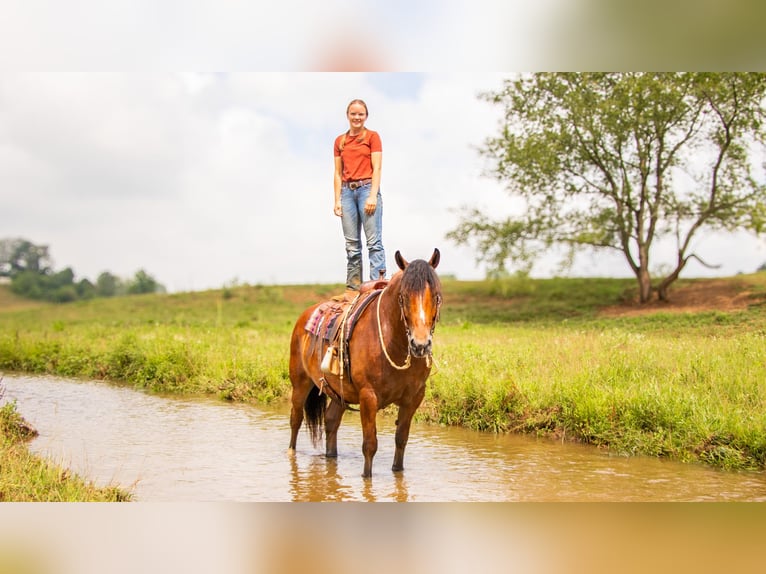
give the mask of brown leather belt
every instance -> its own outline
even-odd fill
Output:
[[[372,179],[365,179],[361,180],[352,180],[344,182],[344,185],[348,187],[349,189],[354,190],[358,188],[371,183]]]

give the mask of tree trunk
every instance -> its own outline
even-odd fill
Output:
[[[649,302],[651,299],[652,291],[651,278],[650,274],[646,268],[642,267],[638,269],[636,274],[639,287],[639,301],[641,304]]]
[[[658,292],[658,296],[659,300],[664,302],[668,302],[668,289],[669,285],[664,282],[659,285],[657,290]]]
[[[675,270],[661,281],[657,289],[659,299],[664,302],[669,302],[668,293],[670,285],[676,281],[680,275],[681,271],[685,265],[685,259]]]

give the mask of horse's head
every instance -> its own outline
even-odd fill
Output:
[[[435,249],[431,259],[427,262],[423,260],[415,260],[410,263],[405,260],[398,250],[395,255],[396,263],[403,272],[401,279],[399,295],[399,302],[406,327],[410,350],[415,357],[422,358],[431,354],[433,333],[439,317],[439,313],[442,300],[441,291],[441,284],[435,269],[438,265],[440,257],[439,249]]]

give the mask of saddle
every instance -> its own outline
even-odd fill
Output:
[[[306,322],[305,329],[311,336],[309,354],[320,353],[323,346],[329,346],[323,357],[319,358],[322,372],[341,376],[350,369],[350,361],[348,351],[348,345],[358,320],[364,310],[383,290],[388,284],[388,280],[369,281],[362,285],[356,298],[350,302],[340,298],[334,298],[319,305],[312,313]]]

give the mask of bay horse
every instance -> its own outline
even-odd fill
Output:
[[[398,472],[404,470],[404,455],[413,416],[424,398],[426,382],[432,367],[432,336],[439,317],[441,301],[441,283],[435,271],[440,259],[440,251],[435,249],[429,261],[419,259],[408,263],[397,250],[395,257],[399,269],[375,296],[359,313],[341,356],[340,372],[335,374],[322,367],[322,359],[330,343],[315,338],[306,328],[307,323],[321,303],[308,308],[298,319],[291,337],[289,373],[292,385],[289,450],[294,453],[299,430],[305,417],[314,446],[319,440],[325,427],[325,457],[337,457],[337,432],[348,404],[358,405],[362,424],[364,465],[362,477],[371,478],[373,458],[378,448],[376,421],[377,411],[391,404],[398,405],[395,439],[395,451],[392,470]],[[352,305],[360,305],[364,295],[359,295]]]

